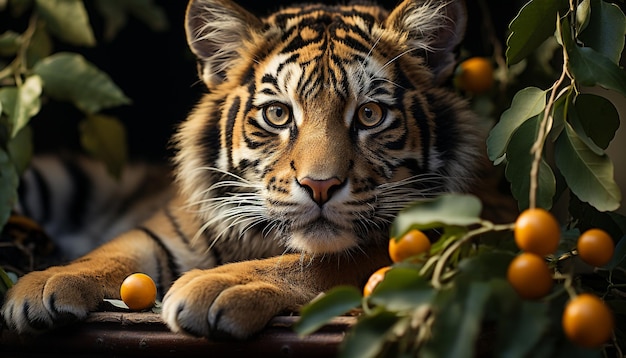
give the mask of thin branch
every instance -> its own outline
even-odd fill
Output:
[[[533,157],[530,174],[529,203],[529,208],[535,208],[537,204],[538,176],[545,142],[548,135],[553,124],[553,119],[552,112],[558,92],[566,78],[571,78],[568,71],[568,57],[565,47],[563,46],[563,65],[560,78],[553,84],[549,99],[545,106],[536,141],[531,148],[531,153]],[[563,31],[560,25],[560,19],[557,13],[556,25],[559,32]],[[563,92],[563,90],[559,93],[559,97]],[[572,86],[571,81],[568,88]]]
[[[461,246],[475,238],[477,236],[488,232],[492,232],[512,230],[514,228],[514,224],[509,224],[495,225],[488,221],[483,220],[481,223],[481,227],[468,232],[447,248],[445,250],[442,254],[435,267],[431,281],[432,286],[436,289],[442,289],[442,279],[447,263],[450,258]]]
[[[0,80],[13,75],[14,81],[18,87],[22,85],[22,76],[28,72],[27,64],[26,60],[29,46],[30,46],[32,38],[37,28],[38,19],[38,15],[35,13],[30,17],[28,26],[21,36],[21,42],[17,51],[16,56],[11,63],[1,70],[0,71]]]

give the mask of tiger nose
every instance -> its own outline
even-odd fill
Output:
[[[337,178],[333,178],[322,180],[313,179],[309,177],[306,177],[299,181],[300,185],[305,188],[314,201],[320,206],[321,206],[327,202],[335,191],[341,186],[342,182]]]

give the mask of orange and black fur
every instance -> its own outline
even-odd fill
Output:
[[[9,292],[1,312],[7,325],[20,332],[37,332],[84,318],[104,298],[117,298],[121,281],[130,273],[142,271],[154,277],[164,297],[162,318],[172,330],[209,337],[219,331],[242,339],[260,330],[274,314],[298,308],[320,293],[338,284],[361,285],[371,272],[390,261],[385,251],[390,224],[399,210],[416,200],[447,192],[468,190],[483,160],[483,140],[478,122],[462,99],[440,87],[455,67],[453,51],[461,40],[466,20],[462,1],[405,0],[390,12],[371,4],[338,6],[310,5],[287,8],[261,20],[229,0],[192,0],[187,8],[186,28],[190,47],[199,59],[201,76],[209,91],[174,135],[176,196],[150,219],[71,263],[26,275]]]

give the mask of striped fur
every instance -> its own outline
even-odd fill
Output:
[[[30,168],[21,177],[17,212],[31,218],[41,225],[47,234],[52,237],[63,259],[74,259],[130,229],[148,218],[174,195],[171,185],[171,169],[168,165],[140,163],[133,163],[126,166],[119,180],[112,177],[102,162],[79,156],[40,155],[33,158]]]
[[[261,20],[228,0],[191,0],[186,23],[188,42],[200,61],[200,75],[209,90],[174,137],[177,196],[143,224],[68,265],[28,274],[10,292],[2,312],[9,326],[19,331],[40,331],[85,316],[104,297],[118,297],[119,282],[130,272],[143,271],[155,277],[163,291],[175,280],[163,300],[163,318],[173,330],[201,336],[212,336],[218,330],[242,339],[261,329],[272,316],[284,310],[294,310],[321,292],[340,283],[358,285],[375,269],[389,262],[385,250],[389,226],[397,212],[412,201],[450,191],[467,191],[482,159],[481,136],[475,118],[462,100],[439,86],[453,68],[453,50],[462,37],[465,20],[461,1],[405,0],[390,12],[372,5],[308,5],[284,9]]]
[[[252,21],[239,24],[251,34],[228,46],[239,50],[226,65],[211,57],[202,73],[210,90],[176,137],[179,150],[176,160],[180,185],[207,223],[207,230],[211,236],[231,235],[225,239],[239,238],[247,229],[253,236],[266,229],[265,236],[276,237],[286,248],[314,253],[330,253],[365,245],[386,235],[386,228],[397,211],[412,201],[446,191],[463,191],[471,178],[480,149],[473,116],[459,99],[437,87],[423,56],[437,46],[431,36],[445,24],[446,18],[440,3],[431,2],[407,15],[401,23],[394,14],[385,21],[386,13],[379,8],[366,6],[332,7],[318,5],[286,9],[268,18],[263,24]],[[188,33],[192,47],[201,58],[207,47],[220,46],[208,40],[224,38],[232,29],[223,29],[205,17],[214,15],[191,6]],[[333,199],[321,208],[309,198],[301,181],[305,177],[319,179],[338,178],[341,184]],[[370,102],[382,104],[387,118],[375,128],[362,128],[355,117],[359,107]],[[263,109],[280,102],[290,109],[292,117],[287,127],[277,128],[263,120]],[[415,34],[404,32],[405,26],[423,31]],[[239,195],[223,196],[224,191],[236,191]]]

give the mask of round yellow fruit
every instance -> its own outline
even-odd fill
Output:
[[[135,273],[128,276],[122,283],[120,289],[120,295],[123,302],[132,310],[143,310],[151,307],[155,304],[157,290],[154,281],[147,275],[143,273]]]
[[[389,254],[393,262],[397,263],[403,261],[408,258],[429,251],[431,246],[430,240],[428,238],[423,232],[415,229],[409,231],[398,240],[391,238],[389,242]]]
[[[584,293],[574,298],[567,304],[562,317],[562,325],[566,336],[574,343],[582,347],[595,348],[600,346],[611,338],[614,325],[614,321],[613,314],[600,298],[592,294]]]
[[[494,81],[493,67],[491,62],[488,58],[480,57],[472,57],[462,62],[459,66],[459,73],[456,81],[459,87],[464,90],[476,94],[480,94],[486,92],[492,88]]]
[[[509,265],[507,272],[507,278],[512,287],[513,287],[520,297],[527,299],[538,299],[543,297],[549,293],[553,286],[553,279],[550,271],[543,257],[537,255],[532,253],[525,252],[518,255]]]
[[[577,248],[580,259],[593,266],[600,267],[605,265],[611,261],[614,251],[614,243],[610,235],[603,230],[595,228],[586,231],[580,236],[577,242]]]
[[[560,228],[558,223],[552,214],[545,210],[540,208],[534,208],[523,211],[518,217],[515,223],[514,232],[515,241],[518,247],[522,250],[542,256],[554,253],[557,250],[560,239]]]
[[[383,280],[385,275],[387,271],[391,269],[391,266],[387,266],[379,269],[372,274],[369,278],[366,284],[363,289],[363,296],[365,297],[369,296],[377,285]]]

